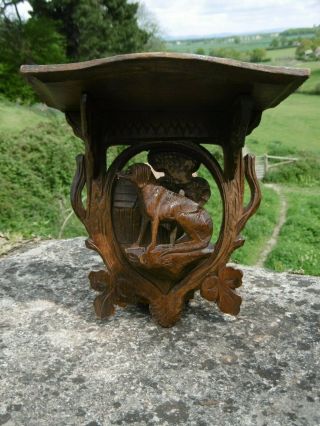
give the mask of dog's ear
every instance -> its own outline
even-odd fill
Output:
[[[154,178],[154,176],[151,169],[149,165],[145,164],[144,163],[143,177],[146,183],[147,182],[148,182]]]
[[[134,171],[136,179],[137,185],[142,186],[148,183],[153,181],[155,179],[151,169],[149,165],[141,163],[139,163],[134,165]]]

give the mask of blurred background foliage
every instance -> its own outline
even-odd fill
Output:
[[[25,102],[34,102],[36,98],[33,92],[22,79],[19,74],[20,64],[43,64],[73,62],[104,57],[116,54],[154,50],[164,50],[164,44],[160,38],[158,25],[146,8],[134,2],[130,3],[125,0],[32,0],[28,1],[32,9],[28,17],[21,16],[19,7],[25,0],[0,0],[0,92],[7,98],[13,100],[20,99]]]

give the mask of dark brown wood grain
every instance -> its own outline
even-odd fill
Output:
[[[145,111],[175,109],[193,110],[206,109],[227,109],[237,97],[247,93],[251,95],[258,111],[276,106],[307,79],[310,71],[306,69],[279,67],[241,62],[236,60],[187,54],[169,53],[136,53],[71,64],[51,65],[26,65],[21,67],[21,72],[30,82],[43,100],[50,106],[66,112],[79,110],[79,99],[82,93],[89,93],[97,101],[101,100],[107,110],[134,110],[138,108]]]

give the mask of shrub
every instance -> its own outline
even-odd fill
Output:
[[[275,141],[268,145],[268,155],[290,157],[290,156],[298,158],[298,161],[278,166],[269,170],[264,178],[265,182],[283,183],[298,184],[298,185],[313,186],[320,183],[320,159],[316,157],[311,157],[302,152],[298,152],[292,148],[284,145],[281,142]]]
[[[69,195],[70,186],[75,168],[75,155],[83,151],[82,144],[59,119],[59,123],[55,122],[40,125],[36,128],[31,128],[16,134],[0,134],[0,203],[1,207],[0,214],[0,231],[19,233],[26,237],[33,235],[57,237],[61,225],[64,218],[66,209],[70,208]],[[69,236],[79,235],[81,231],[80,222],[76,229],[70,231]]]
[[[253,49],[250,53],[250,62],[253,62],[258,63],[263,62],[266,58],[266,51],[265,49],[257,48],[255,49]]]
[[[264,179],[265,182],[285,183],[296,184],[306,186],[312,186],[320,184],[320,161],[317,159],[312,159],[310,158],[306,159],[301,159],[295,162],[279,166],[280,167],[269,170]]]

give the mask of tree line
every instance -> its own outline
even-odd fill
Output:
[[[33,95],[31,91],[21,78],[18,71],[21,64],[44,64],[70,62],[74,62],[124,53],[137,52],[161,47],[161,40],[158,35],[158,27],[146,10],[140,7],[139,3],[125,0],[28,0],[0,0],[0,93],[10,99],[33,100]],[[27,18],[21,14],[21,5],[29,3],[31,10]]]

